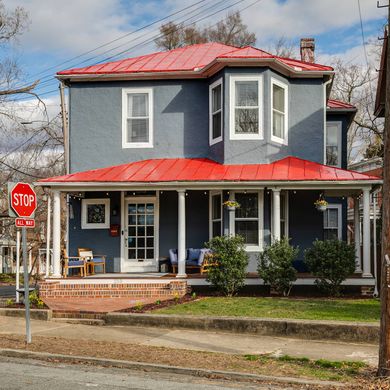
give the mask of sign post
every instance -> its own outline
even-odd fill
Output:
[[[35,226],[35,220],[30,218],[36,210],[37,204],[36,194],[30,184],[24,183],[17,183],[14,185],[9,185],[9,195],[10,199],[9,203],[10,207],[10,217],[15,215],[20,218],[16,218],[15,223],[17,227],[21,227],[22,233],[22,252],[24,276],[24,299],[26,323],[26,343],[31,343],[30,311],[29,292],[29,276],[27,250],[27,235],[26,228],[31,228]]]

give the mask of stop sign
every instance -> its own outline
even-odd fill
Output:
[[[11,191],[10,198],[11,207],[19,217],[30,217],[34,212],[37,206],[37,202],[36,195],[33,189],[30,184],[24,183],[17,183]]]

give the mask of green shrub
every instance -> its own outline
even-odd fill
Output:
[[[313,247],[305,250],[305,262],[309,270],[316,278],[315,282],[319,287],[321,289],[331,295],[340,295],[341,283],[350,275],[355,271],[355,250],[353,245],[350,245],[343,241],[337,240],[331,240],[321,241],[317,240],[313,243]]]
[[[266,247],[262,253],[261,252],[258,258],[258,270],[259,276],[263,279],[265,284],[269,285],[279,293],[288,296],[292,287],[293,283],[297,278],[297,272],[293,266],[293,262],[299,253],[299,248],[290,245],[288,238],[284,238],[279,241],[275,241],[272,245]]]
[[[225,295],[230,297],[236,294],[240,288],[244,286],[246,274],[246,270],[248,263],[248,256],[245,250],[243,237],[239,236],[222,236],[220,237],[215,237],[206,243],[206,247],[212,250],[216,264],[216,265],[209,268],[207,275],[207,279],[217,290]]]
[[[45,304],[39,296],[37,292],[38,291],[33,291],[29,294],[29,298],[30,304],[38,308],[43,308]]]

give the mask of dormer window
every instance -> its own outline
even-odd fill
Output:
[[[153,100],[152,89],[136,88],[132,89],[122,89],[122,148],[148,148],[153,147]]]
[[[262,76],[231,76],[230,81],[230,139],[237,140],[263,139],[262,118],[261,111],[263,106],[262,101]]]
[[[217,80],[217,81],[210,85],[209,90],[209,141],[210,145],[212,145],[221,141],[222,141],[223,123],[222,93],[222,79]]]
[[[278,143],[287,144],[288,128],[288,89],[287,85],[271,77],[271,130],[272,128],[271,140]]]

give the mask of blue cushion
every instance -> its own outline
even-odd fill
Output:
[[[104,262],[105,262],[105,259],[102,257],[95,257],[90,261],[96,262],[101,262],[99,263]]]
[[[68,265],[71,266],[73,266],[84,265],[84,261],[80,261],[76,260],[77,261],[68,261]]]
[[[200,255],[200,249],[189,248],[188,251],[188,256],[187,261],[190,262],[196,262],[196,264],[198,260]]]

